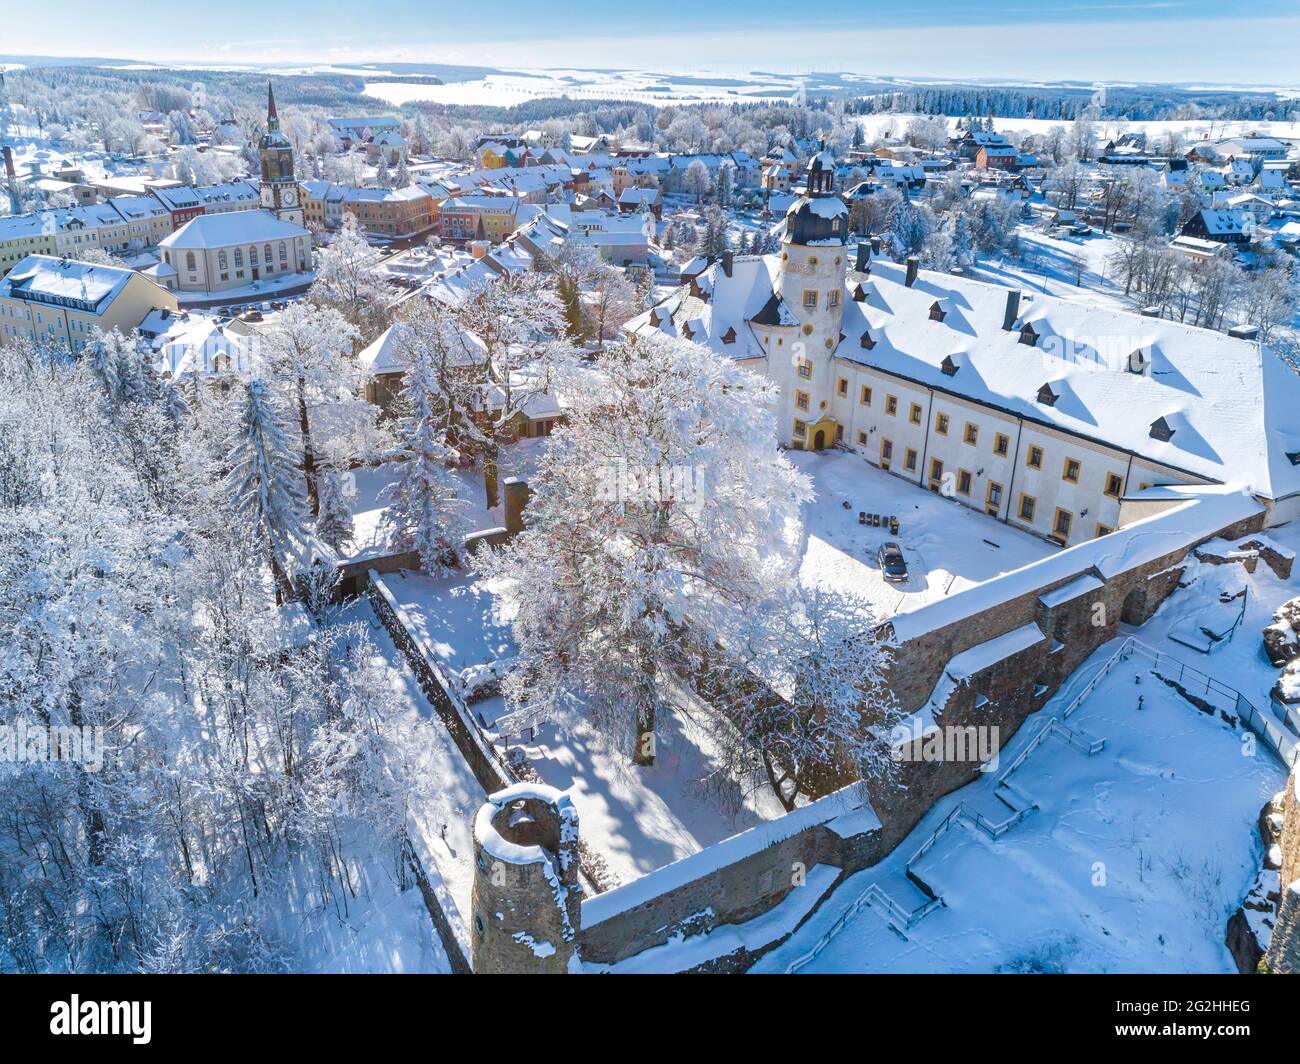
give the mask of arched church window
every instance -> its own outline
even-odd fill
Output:
[[[223,250],[218,253],[218,267],[223,270],[228,268],[228,257],[226,252]]]
[[[250,246],[249,251],[249,261],[250,265],[255,266],[259,264],[258,252],[255,246]]]
[[[186,266],[187,270],[192,272],[196,270],[196,259],[193,251],[188,251],[186,254]]]

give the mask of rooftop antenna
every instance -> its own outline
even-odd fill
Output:
[[[18,186],[12,145],[13,121],[5,86],[4,73],[0,69],[0,153],[3,157],[6,187],[10,201],[10,212],[17,215],[21,211]]]

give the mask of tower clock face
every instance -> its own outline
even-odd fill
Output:
[[[297,202],[297,193],[295,189],[291,188],[285,190],[282,198],[284,203],[289,206],[294,206]]]

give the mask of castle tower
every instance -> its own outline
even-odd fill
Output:
[[[261,194],[262,206],[282,220],[300,226],[304,225],[303,196],[295,176],[293,148],[281,130],[271,85],[268,81],[268,101],[267,130],[259,142],[259,153],[261,164]]]
[[[563,974],[570,971],[576,958],[577,939],[581,924],[577,812],[567,794],[546,785],[522,783],[490,795],[475,817],[473,835],[475,871],[472,892],[472,966],[475,973]]]
[[[12,118],[9,107],[3,72],[0,70],[0,163],[3,167],[5,187],[10,201],[10,212],[16,214],[21,213],[21,206],[12,146],[10,141],[15,132],[12,126]]]
[[[782,422],[793,429],[804,425],[803,437],[792,431],[792,445],[818,450],[834,445],[840,427],[830,415],[834,375],[831,361],[840,341],[847,266],[848,207],[834,190],[834,159],[824,150],[810,160],[805,194],[792,204],[786,214],[776,291],[789,314],[798,321],[798,334],[793,340],[789,357],[769,362],[769,371],[782,389]]]

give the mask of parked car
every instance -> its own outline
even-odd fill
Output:
[[[908,571],[905,559],[899,544],[889,540],[881,546],[878,552],[878,561],[884,578],[890,582],[904,582],[908,577]]]

